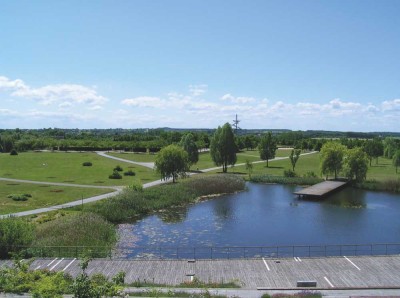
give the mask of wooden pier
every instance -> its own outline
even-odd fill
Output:
[[[348,182],[336,181],[325,181],[314,185],[295,192],[293,193],[300,197],[304,197],[319,198],[327,195],[344,187]]]

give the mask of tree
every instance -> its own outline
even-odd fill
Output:
[[[259,144],[259,148],[260,158],[267,161],[267,167],[269,166],[268,164],[268,160],[271,159],[275,158],[275,156],[277,148],[276,139],[273,137],[271,132],[268,132],[267,134],[262,137]]]
[[[189,167],[194,164],[198,163],[199,157],[198,148],[194,139],[194,136],[190,133],[188,133],[181,138],[180,144],[187,153],[188,155]]]
[[[354,147],[356,148],[346,150],[344,161],[344,168],[346,177],[357,182],[361,182],[366,179],[366,176],[368,168],[368,158],[365,152],[359,147]]]
[[[338,174],[342,168],[343,164],[343,160],[344,154],[346,147],[337,142],[332,142],[332,141],[324,144],[321,149],[321,172],[327,176],[333,173],[336,180]]]
[[[247,158],[245,162],[245,167],[249,174],[249,178],[251,179],[251,175],[253,171],[253,165]]]
[[[172,178],[174,184],[178,177],[185,177],[186,173],[189,169],[189,165],[188,156],[187,152],[180,147],[176,145],[170,145],[161,149],[157,156],[155,163],[156,171],[161,174],[162,179],[166,180],[167,179]]]
[[[374,158],[376,158],[376,163],[378,163],[378,157],[383,155],[383,146],[382,142],[378,139],[376,139],[376,138],[371,141],[367,141],[364,146],[364,150],[368,156],[368,157],[370,161],[370,165],[371,167],[373,157]]]
[[[236,155],[237,149],[233,132],[231,125],[229,123],[225,123],[222,128],[218,127],[212,138],[210,146],[210,152],[212,159],[217,166],[222,166],[224,174],[225,172],[226,174],[228,165],[234,165],[237,159]]]
[[[295,170],[295,166],[300,156],[301,150],[297,149],[293,150],[292,150],[290,155],[289,157],[292,167],[294,173]]]
[[[400,165],[400,150],[398,150],[394,153],[393,158],[393,165],[394,165],[396,169],[396,173],[397,173],[397,169]]]

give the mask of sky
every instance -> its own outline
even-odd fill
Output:
[[[58,1],[0,0],[0,128],[153,128],[162,127],[185,128],[215,128],[233,120],[238,113],[241,128],[309,130],[370,131],[400,132],[400,1],[376,0],[325,1],[309,0],[250,0],[189,0],[112,0]]]

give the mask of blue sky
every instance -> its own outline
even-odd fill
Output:
[[[233,119],[238,113],[242,128],[284,128],[298,130],[316,129],[350,131],[400,131],[400,17],[400,1],[344,1],[266,1],[176,1],[172,0],[114,1],[0,1],[0,128],[40,128],[47,127],[82,128],[138,128],[173,127],[213,128]]]

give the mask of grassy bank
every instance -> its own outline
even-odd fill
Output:
[[[285,177],[281,176],[263,175],[255,175],[250,178],[251,183],[252,182],[259,183],[266,183],[281,184],[302,185],[311,185],[324,181],[320,178],[316,177]]]
[[[198,197],[224,193],[231,193],[245,189],[245,183],[242,178],[234,175],[211,175],[213,176],[194,177],[180,181],[179,183],[162,185],[140,191],[136,191],[131,189],[127,189],[121,194],[113,198],[96,203],[88,207],[89,211],[99,214],[112,223],[120,223],[130,221],[139,217],[161,209],[187,204],[195,201]]]

